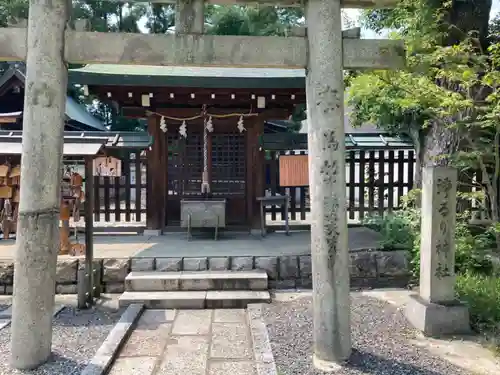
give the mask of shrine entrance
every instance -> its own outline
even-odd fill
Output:
[[[207,134],[207,169],[211,195],[215,198],[223,198],[227,200],[227,225],[244,225],[247,220],[246,200],[247,196],[247,184],[246,180],[247,166],[246,158],[247,148],[246,133],[242,133],[226,125],[220,126],[214,119],[214,131]],[[167,189],[168,193],[165,210],[166,226],[179,226],[181,216],[180,205],[181,199],[192,198],[204,198],[201,189],[204,166],[204,141],[203,124],[190,124],[186,137],[181,136],[175,127],[166,133],[166,140],[168,157],[167,172]]]

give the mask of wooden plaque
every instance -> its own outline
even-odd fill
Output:
[[[93,160],[93,172],[94,176],[121,177],[121,160],[113,157],[98,157]]]
[[[291,187],[308,186],[309,184],[308,159],[308,155],[279,155],[279,176],[280,178],[279,185],[283,187]]]

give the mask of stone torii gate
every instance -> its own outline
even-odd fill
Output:
[[[22,369],[35,368],[47,360],[51,352],[52,317],[58,237],[59,178],[62,155],[64,103],[67,86],[67,63],[101,63],[124,64],[298,68],[307,68],[306,86],[309,129],[309,147],[312,224],[311,232],[314,314],[314,365],[321,370],[333,371],[351,355],[351,341],[345,177],[343,69],[380,69],[399,68],[404,62],[404,46],[400,41],[343,39],[341,7],[357,8],[390,6],[396,0],[306,0],[307,37],[272,37],[216,36],[203,34],[203,0],[177,0],[176,34],[166,35],[86,32],[73,30],[68,20],[70,2],[66,0],[30,0],[28,28],[0,28],[0,60],[27,60],[27,73],[24,111],[21,196],[15,269],[12,329],[12,366]],[[289,6],[303,6],[303,0],[212,0],[213,3],[259,4]],[[171,0],[152,0],[157,3],[176,2]]]

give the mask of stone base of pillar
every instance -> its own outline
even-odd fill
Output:
[[[327,373],[333,373],[344,370],[345,368],[344,363],[340,363],[327,361],[322,360],[316,357],[316,355],[313,355],[313,366],[318,370]]]
[[[161,229],[145,229],[143,233],[144,236],[161,236],[163,233]]]
[[[427,336],[435,336],[457,334],[467,334],[471,332],[468,307],[463,304],[459,301],[455,301],[445,305],[427,302],[418,295],[410,295],[410,299],[405,309],[405,315],[409,322],[417,329]]]

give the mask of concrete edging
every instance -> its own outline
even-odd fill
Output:
[[[253,347],[254,356],[256,364],[257,375],[278,375],[270,342],[266,325],[262,317],[262,304],[250,304],[247,308],[247,315],[248,323],[250,328]]]
[[[105,375],[116,357],[122,345],[128,337],[134,327],[136,322],[141,315],[144,309],[144,305],[140,304],[132,304],[125,310],[120,319],[113,328],[94,356],[86,367],[79,375]]]

